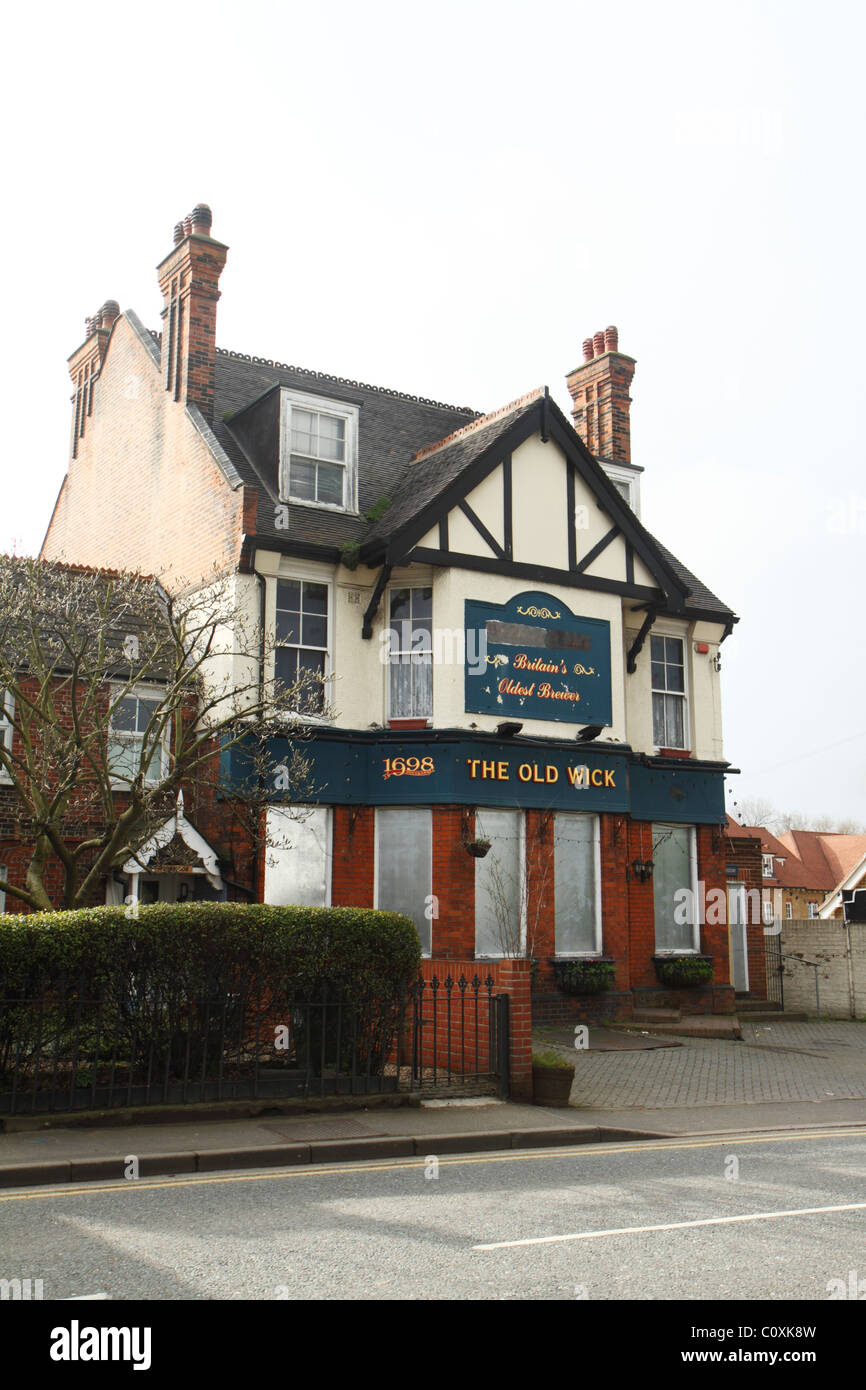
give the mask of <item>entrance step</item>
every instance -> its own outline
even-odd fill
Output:
[[[632,1016],[633,1022],[662,1023],[675,1023],[680,1021],[681,1013],[680,1009],[657,1007],[634,1008]]]

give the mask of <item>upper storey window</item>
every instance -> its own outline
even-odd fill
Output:
[[[345,511],[357,511],[357,473],[358,407],[322,398],[283,390],[281,401],[280,495],[287,500]]]

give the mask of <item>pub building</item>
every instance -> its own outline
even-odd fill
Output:
[[[312,761],[316,803],[290,828],[276,806],[274,831],[287,831],[293,848],[268,853],[261,889],[266,902],[365,905],[400,910],[415,920],[425,956],[461,962],[528,956],[532,963],[534,1018],[621,1017],[662,997],[658,959],[688,954],[711,958],[712,978],[666,999],[688,1009],[722,1011],[731,1008],[728,927],[701,923],[698,887],[726,887],[719,650],[737,619],[642,527],[639,517],[640,470],[630,461],[628,393],[635,363],[619,352],[615,328],[584,343],[584,360],[568,377],[574,424],[543,389],[446,432],[379,484],[391,502],[363,534],[352,568],[292,551],[292,526],[283,545],[256,542],[254,570],[265,579],[266,619],[286,646],[277,656],[277,676],[313,668],[325,677],[324,718],[302,750]],[[314,486],[311,454],[328,448],[351,471],[353,419],[339,430],[338,402],[306,395],[297,409],[290,389],[282,401],[288,496]],[[599,995],[572,995],[560,987],[567,962],[610,962]],[[348,473],[327,496],[350,496],[355,485]],[[235,425],[250,440],[258,435],[251,419]],[[362,405],[357,468],[364,465]],[[338,519],[329,504],[318,520]]]
[[[487,414],[223,349],[215,344],[217,286],[228,248],[211,238],[211,212],[202,204],[175,229],[175,247],[158,267],[165,303],[161,335],[109,302],[70,361],[77,402],[72,456],[42,552],[84,563],[189,575],[214,563],[233,567],[235,585],[278,645],[262,677],[289,680],[308,670],[325,682],[301,709],[312,783],[301,809],[277,787],[269,816],[276,838],[288,829],[291,847],[263,849],[249,881],[266,902],[374,906],[407,913],[416,924],[425,957],[466,965],[519,957],[532,960],[533,1018],[625,1017],[671,993],[661,982],[670,959],[705,958],[705,980],[674,992],[684,1010],[728,1012],[733,1006],[728,926],[702,920],[700,896],[727,884],[719,650],[738,619],[640,523],[642,469],[631,459],[629,413],[634,360],[620,352],[615,327],[584,340],[582,360],[567,376],[571,419],[542,388]],[[105,490],[153,524],[117,534]],[[570,994],[562,984],[581,975],[599,994]],[[144,384],[131,401],[125,386],[131,376]],[[275,739],[275,767],[287,752]]]

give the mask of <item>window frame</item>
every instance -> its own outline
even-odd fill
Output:
[[[430,589],[431,621],[431,643],[429,655],[431,696],[429,713],[395,714],[392,709],[391,669],[398,664],[390,661],[392,650],[389,642],[387,650],[389,659],[385,664],[385,717],[387,722],[393,719],[425,719],[432,723],[435,697],[433,689],[433,681],[435,666],[433,655],[433,585],[432,579],[428,582],[390,582],[387,590],[386,631],[392,631],[392,622],[390,609],[392,594],[396,591],[403,590]],[[395,655],[402,655],[402,647]]]
[[[762,874],[764,878],[774,878],[774,855],[770,853],[762,853]]]
[[[661,626],[655,625],[650,632],[649,658],[650,714],[652,726],[652,746],[657,753],[664,748],[684,752],[691,751],[693,743],[691,724],[691,706],[688,655],[690,648],[688,633],[665,625]],[[653,684],[652,667],[653,663],[652,650],[652,640],[655,637],[678,640],[682,644],[683,658],[683,691],[657,691]],[[683,743],[679,746],[670,743],[658,744],[655,740],[654,698],[656,694],[677,696],[683,700]]]
[[[602,889],[601,878],[601,848],[600,817],[598,813],[586,812],[556,811],[553,818],[553,896],[554,958],[562,960],[588,960],[600,958],[603,954]],[[560,952],[557,947],[556,870],[556,823],[559,818],[568,819],[579,817],[593,822],[592,844],[593,850],[594,893],[594,933],[595,945],[592,950]]]
[[[640,474],[643,470],[635,465],[630,466],[604,461],[600,465],[608,479],[616,488],[617,492],[636,517],[640,520]],[[619,485],[627,485],[629,497],[622,497]]]
[[[15,701],[14,694],[7,689],[0,688],[0,738],[7,751],[11,751],[14,735],[14,723]],[[0,785],[11,785],[12,780],[5,768],[0,767]]]
[[[655,842],[657,830],[686,830],[689,835],[689,861],[691,882],[689,886],[696,909],[692,926],[692,947],[659,947],[658,942],[658,928],[655,911],[655,899],[653,903],[654,931],[654,945],[653,954],[657,956],[677,956],[701,953],[701,912],[697,902],[698,882],[697,841],[696,827],[690,824],[654,822],[652,824],[652,856],[655,861],[657,846]]]
[[[515,957],[507,956],[504,951],[479,953],[478,946],[478,889],[479,877],[483,875],[488,856],[475,859],[474,874],[474,960],[502,960],[522,957],[526,954],[528,933],[527,892],[527,871],[526,852],[527,836],[526,807],[510,805],[476,807],[476,837],[479,831],[479,819],[483,833],[483,817],[492,813],[504,812],[518,816],[518,845],[519,881],[518,888],[520,920],[519,941],[519,954]],[[491,852],[495,850],[495,840],[491,846]]]
[[[110,702],[114,707],[118,698],[133,698],[139,699],[156,698],[161,705],[165,698],[165,687],[149,682],[137,682],[130,688],[116,681],[110,688]],[[145,778],[145,785],[149,787],[157,786],[168,774],[170,759],[170,735],[171,719],[164,731],[161,747],[162,752],[159,775]],[[108,745],[115,741],[126,744],[143,743],[144,733],[131,734],[125,731],[115,731],[109,719]],[[118,779],[109,768],[110,783],[113,790],[128,791],[133,779]]]
[[[288,835],[292,834],[292,825],[304,824],[318,814],[323,815],[324,823],[324,870],[325,900],[323,904],[315,904],[314,907],[328,907],[332,906],[334,850],[334,819],[332,806],[309,802],[293,803],[290,806],[277,802],[268,807],[267,818],[274,812],[290,811],[303,814],[290,816]],[[269,863],[268,856],[281,853],[286,847],[282,846],[266,846],[264,848],[264,888],[263,899],[265,904],[275,905],[268,897],[268,870],[276,871],[279,866],[275,863]],[[297,852],[299,846],[296,842],[287,852]],[[266,834],[271,830],[266,819]],[[274,826],[274,834],[278,833]]]
[[[434,806],[401,806],[381,805],[374,808],[373,860],[373,902],[376,910],[381,910],[379,901],[380,881],[380,825],[384,823],[380,818],[382,812],[424,811],[429,815],[430,841],[429,874],[427,880],[430,889],[424,898],[433,897],[433,844],[435,832],[434,817]],[[429,917],[430,948],[426,950],[419,934],[422,959],[432,959],[434,955],[434,925],[437,917]]]
[[[4,889],[0,888],[0,914],[5,913],[6,909],[6,894]],[[9,868],[4,864],[0,864],[0,879],[8,881]]]
[[[291,567],[280,568],[276,574],[267,576],[266,609],[266,630],[272,635],[274,648],[268,659],[271,688],[275,690],[276,676],[276,648],[285,644],[278,643],[276,626],[278,582],[283,581],[320,584],[327,588],[328,645],[325,650],[323,700],[327,707],[328,682],[334,670],[333,650],[335,637],[335,587],[332,573],[323,573],[314,566],[292,561]],[[283,716],[291,722],[331,725],[332,719],[326,714],[298,710],[285,711]],[[320,650],[315,647],[307,650]]]
[[[359,407],[348,402],[306,393],[283,387],[280,396],[279,493],[281,502],[358,515],[358,463]],[[291,492],[291,435],[293,406],[319,414],[332,415],[345,421],[345,451],[343,500],[341,504],[300,497]]]

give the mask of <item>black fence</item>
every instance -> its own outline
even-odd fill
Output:
[[[0,997],[0,1114],[31,1114],[251,1099],[364,1095],[404,1091],[480,1088],[508,1094],[508,996],[495,995],[493,979],[421,978],[399,997],[389,1000],[280,998],[263,991],[242,991],[217,997],[116,986],[95,999],[82,998],[71,988],[62,988],[37,1000]]]

